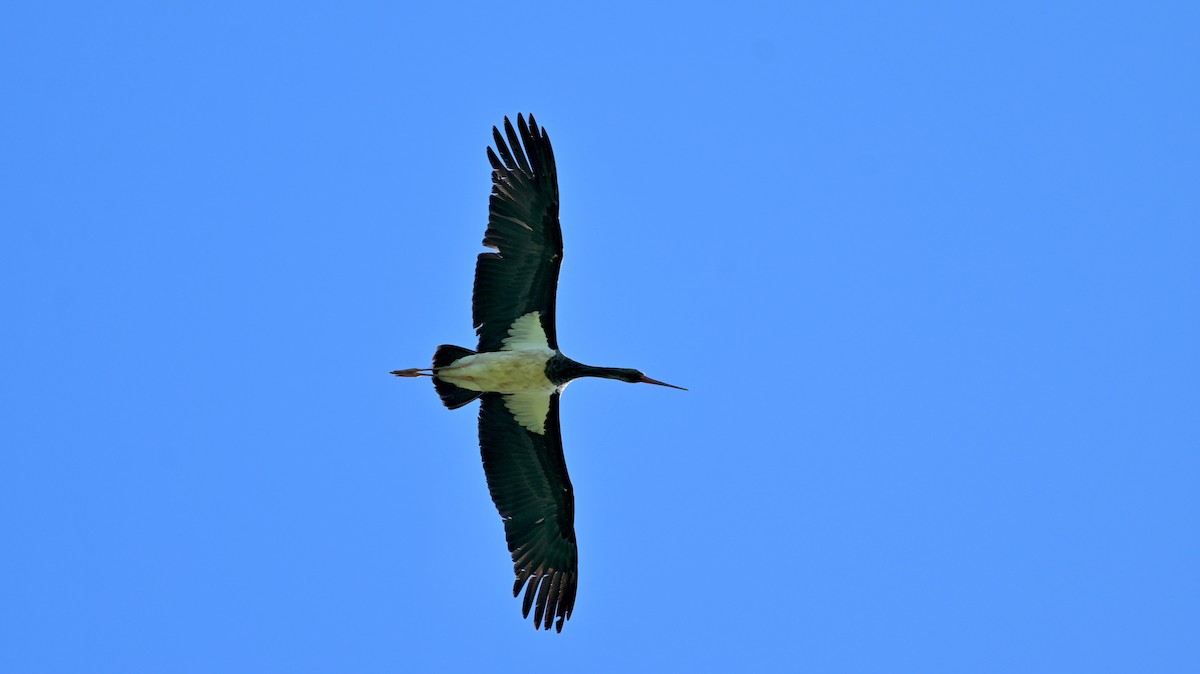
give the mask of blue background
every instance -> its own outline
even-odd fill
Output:
[[[1200,235],[1199,12],[1194,3],[1004,3],[461,3],[9,3],[0,15],[3,350],[0,359],[0,669],[7,672],[359,672],[444,671],[1180,672],[1200,670]],[[565,353],[588,364],[636,367],[690,392],[601,381],[577,382],[563,398],[564,442],[576,492],[582,575],[575,615],[561,634],[535,633],[509,594],[512,569],[479,462],[473,409],[444,411],[428,382],[390,378],[390,369],[426,365],[437,343],[473,344],[469,296],[486,217],[490,125],[532,110],[556,143],[566,244],[558,332]]]

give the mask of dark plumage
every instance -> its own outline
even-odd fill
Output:
[[[492,129],[497,151],[488,148],[487,153],[493,169],[488,225],[482,244],[500,252],[480,253],[477,261],[472,305],[475,328],[479,337],[478,352],[499,350],[514,320],[533,311],[539,311],[550,349],[557,349],[555,326],[556,291],[563,254],[562,236],[559,221],[559,196],[554,156],[548,135],[538,127],[532,115],[528,127],[522,116],[518,115],[519,138],[507,116],[504,125],[511,151],[497,127]]]
[[[559,423],[559,399],[564,384],[578,377],[598,377],[669,386],[632,369],[591,367],[568,359],[558,349],[555,327],[555,298],[562,253],[557,177],[551,141],[530,114],[528,126],[519,114],[516,129],[506,117],[503,134],[494,127],[495,150],[487,149],[493,171],[488,226],[482,243],[495,251],[478,255],[472,305],[478,341],[477,351],[451,345],[438,346],[431,370],[397,370],[392,374],[409,377],[430,373],[443,404],[452,410],[480,398],[479,440],[488,489],[502,518],[515,572],[514,597],[525,591],[521,609],[526,618],[533,609],[535,627],[560,630],[574,609],[578,576],[578,557],[574,528],[574,495],[564,459]]]

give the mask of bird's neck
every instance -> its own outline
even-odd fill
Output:
[[[577,378],[592,377],[615,379],[619,378],[617,374],[620,368],[612,368],[591,366],[574,361],[558,353],[547,362],[547,377],[556,384],[563,384]]]

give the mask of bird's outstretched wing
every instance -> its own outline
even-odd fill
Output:
[[[551,394],[542,433],[528,429],[511,409],[516,407],[498,393],[485,393],[482,397],[479,420],[479,433],[483,463],[491,496],[504,522],[507,543],[513,559],[515,572],[514,597],[525,587],[522,611],[526,617],[534,606],[534,626],[548,629],[557,617],[556,630],[560,631],[564,622],[571,615],[577,590],[577,546],[573,528],[574,497],[563,454],[559,424],[559,396],[558,392]]]
[[[488,147],[488,156],[493,169],[493,186],[489,204],[489,222],[482,244],[498,251],[480,254],[477,263],[473,295],[473,319],[479,338],[478,352],[498,351],[516,319],[537,311],[550,348],[557,349],[555,326],[555,295],[563,251],[559,215],[559,199],[554,157],[549,138],[530,114],[528,126],[519,114],[516,131],[506,116],[504,123],[504,135],[494,126],[495,151]]]

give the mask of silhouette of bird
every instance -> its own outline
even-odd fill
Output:
[[[475,351],[452,345],[438,346],[431,367],[392,371],[400,377],[430,376],[444,405],[453,410],[480,398],[479,441],[489,491],[502,520],[515,571],[514,598],[525,590],[521,611],[526,618],[533,608],[535,629],[554,626],[558,632],[572,613],[577,591],[577,549],[574,528],[574,495],[564,459],[559,422],[559,400],[566,383],[581,377],[597,377],[685,389],[652,379],[635,369],[586,366],[563,355],[557,345],[555,321],[556,288],[563,254],[556,169],[550,138],[530,114],[528,123],[518,114],[516,130],[506,116],[503,134],[493,126],[495,149],[486,150],[493,170],[488,224],[482,244],[496,251],[481,253],[477,259],[472,308],[478,343]]]

